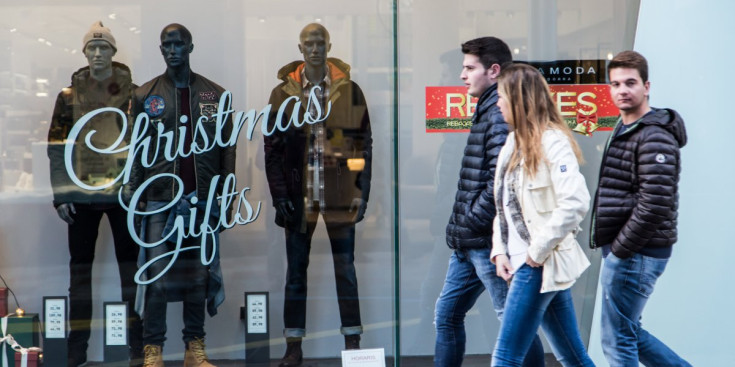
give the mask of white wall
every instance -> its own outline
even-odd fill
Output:
[[[679,239],[666,271],[660,279],[643,315],[643,326],[695,366],[735,366],[734,340],[735,322],[732,312],[735,301],[735,289],[729,273],[730,264],[735,256],[732,233],[732,208],[735,204],[735,195],[732,190],[735,179],[735,145],[732,141],[731,95],[732,61],[735,56],[735,3],[724,0],[703,2],[694,0],[644,0],[641,5],[634,49],[648,58],[652,106],[675,108],[682,116],[687,126],[688,144],[682,151],[682,174],[680,184]],[[599,343],[599,310],[594,321],[590,352],[598,365],[606,365]]]

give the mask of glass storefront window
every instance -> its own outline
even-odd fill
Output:
[[[77,139],[77,145],[112,144],[126,127],[132,129],[140,112],[146,115],[153,141],[163,142],[158,126],[188,126],[195,131],[201,115],[203,123],[230,118],[245,122],[237,140],[232,190],[253,206],[253,220],[221,232],[218,245],[225,297],[215,317],[205,316],[206,350],[212,360],[241,360],[246,357],[245,321],[240,318],[245,292],[267,292],[270,359],[279,360],[287,348],[284,332],[293,338],[306,328],[302,347],[305,359],[337,359],[346,342],[342,334],[361,333],[360,348],[384,348],[390,365],[413,360],[430,363],[434,345],[433,306],[443,283],[450,251],[443,236],[456,190],[459,166],[467,135],[463,132],[426,132],[426,87],[461,87],[461,42],[491,34],[508,42],[517,61],[604,60],[632,45],[639,2],[575,1],[360,1],[174,1],[36,1],[31,3],[13,0],[0,5],[0,179],[0,272],[26,312],[43,314],[43,296],[69,296],[71,254],[86,255],[81,263],[94,264],[90,274],[92,313],[88,360],[103,361],[103,303],[122,299],[115,242],[117,230],[135,228],[125,215],[93,217],[117,205],[117,185],[107,190],[107,202],[59,194],[58,187],[78,187],[80,182],[98,187],[115,180],[121,172],[131,172],[144,154],[77,154],[67,160],[80,164],[78,181],[54,187],[52,181],[67,174],[66,141],[71,126],[89,112],[108,106],[123,112],[97,122],[100,141]],[[191,33],[190,71],[222,87],[196,85],[190,77],[183,87],[148,85],[179,61],[162,57],[161,32],[170,22],[183,24]],[[129,79],[79,86],[76,71],[97,62],[89,53],[111,52],[89,48],[87,41],[111,43],[104,28],[115,38],[111,60],[129,68]],[[467,318],[467,353],[487,355],[499,328],[488,297],[482,296]],[[329,79],[313,97],[322,108],[330,101],[332,120],[269,132],[283,102],[285,116],[318,116],[325,111],[303,109],[291,114],[297,101],[306,107],[310,100],[308,76],[321,79],[320,68],[328,60]],[[598,271],[593,266],[575,288],[574,295],[583,337],[588,339]],[[182,303],[173,303],[167,308],[165,360],[182,360],[185,350],[180,330],[185,328]],[[224,160],[216,162],[203,150],[188,167],[195,189],[212,182],[214,172],[228,174]],[[608,133],[577,136],[589,163],[584,168],[591,189],[595,184],[600,144]],[[329,59],[308,53],[306,25],[323,25],[330,35],[322,50]],[[288,291],[299,302],[301,282],[308,288],[303,325],[290,319],[302,311],[284,311]],[[308,274],[286,288],[288,270],[295,275],[298,257],[308,264]],[[55,132],[54,112],[61,92],[67,126]],[[83,213],[97,213],[81,228],[71,228],[62,218],[78,218]],[[183,176],[179,156],[156,161]],[[355,274],[335,269],[334,258],[351,262],[354,253]],[[248,123],[270,106],[271,124],[263,117],[248,137]],[[224,90],[231,92],[231,115],[220,114]],[[90,241],[83,250],[69,247],[82,233]],[[139,164],[144,180],[162,172]],[[213,142],[216,131],[193,133],[193,142],[205,135]],[[124,252],[128,259],[138,258],[139,244]],[[313,228],[310,251],[304,251],[314,218],[320,218]],[[275,219],[289,213],[299,218],[285,223]],[[348,294],[358,283],[357,300]],[[10,312],[17,307],[11,294]],[[229,148],[223,141],[214,150]],[[130,183],[124,174],[118,183]],[[359,320],[353,315],[359,302]],[[61,204],[76,203],[74,210]],[[238,211],[247,218],[245,206]]]

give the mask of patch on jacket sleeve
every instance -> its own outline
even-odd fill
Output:
[[[664,163],[666,162],[666,158],[664,154],[660,153],[658,154],[657,154],[655,158],[656,162],[660,163]]]
[[[560,171],[563,173],[567,171],[567,166],[565,165],[561,165],[560,167]]]
[[[218,104],[219,103],[199,103],[200,111],[200,115],[206,117],[208,121],[212,121],[212,116],[217,112]]]
[[[163,114],[165,107],[165,103],[163,97],[156,95],[148,96],[144,102],[144,109],[147,114],[151,117],[157,117]]]

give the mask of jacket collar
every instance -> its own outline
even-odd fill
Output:
[[[479,98],[476,106],[476,110],[473,116],[480,115],[484,114],[493,106],[497,104],[498,97],[497,92],[497,82],[485,90]]]
[[[300,96],[302,89],[302,72],[305,65],[305,61],[294,61],[281,68],[278,73],[278,78],[285,82],[281,89],[287,94],[293,96]],[[329,77],[331,81],[330,90],[330,101],[335,99],[340,95],[335,91],[341,86],[350,82],[350,66],[337,58],[328,58],[327,63],[329,70]]]

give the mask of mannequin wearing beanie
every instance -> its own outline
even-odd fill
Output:
[[[99,225],[103,215],[107,216],[112,232],[119,271],[122,300],[130,305],[128,329],[130,348],[131,366],[139,366],[142,362],[142,326],[140,318],[132,309],[135,301],[136,286],[134,279],[138,248],[130,236],[125,222],[126,212],[119,204],[117,198],[118,186],[105,190],[85,190],[75,185],[69,178],[67,172],[74,172],[78,179],[92,186],[98,186],[104,182],[103,178],[122,170],[115,156],[103,156],[93,151],[81,139],[74,146],[72,167],[65,167],[64,154],[64,144],[69,132],[79,119],[87,113],[100,108],[115,107],[128,112],[132,90],[135,89],[128,66],[111,61],[117,50],[117,44],[109,28],[97,20],[83,37],[83,53],[89,64],[75,72],[71,78],[71,85],[60,92],[57,98],[48,135],[48,154],[50,162],[50,175],[54,196],[53,202],[59,216],[68,226],[68,244],[70,255],[69,315],[70,325],[67,353],[67,366],[76,367],[86,363],[92,313],[92,268]],[[111,114],[97,116],[84,125],[81,136],[87,136],[91,131],[95,131],[91,142],[98,147],[111,146],[121,134],[121,120]]]

